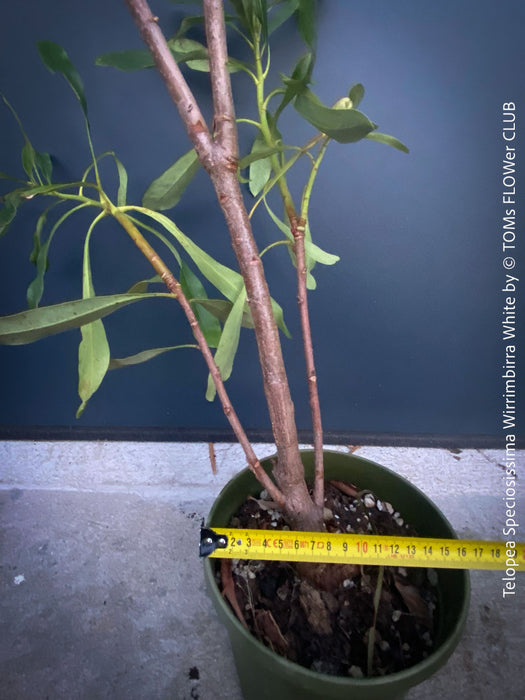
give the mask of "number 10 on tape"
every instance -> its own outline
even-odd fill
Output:
[[[216,558],[226,558],[272,560],[319,563],[346,563],[350,564],[498,570],[512,568],[516,571],[525,571],[525,543],[516,543],[511,549],[506,542],[428,538],[285,531],[254,530],[227,528],[201,528],[200,555]]]

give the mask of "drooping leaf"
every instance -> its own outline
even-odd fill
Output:
[[[52,162],[51,157],[48,153],[35,151],[35,160],[37,168],[39,169],[45,181],[50,184],[52,176]]]
[[[351,100],[355,109],[358,107],[364,96],[365,91],[364,86],[360,83],[356,83],[350,88],[349,93],[349,97]]]
[[[315,50],[316,37],[315,16],[315,0],[299,0],[299,4],[297,12],[297,22],[300,35],[310,49]]]
[[[33,147],[29,141],[26,141],[23,146],[21,154],[22,166],[29,179],[32,180],[34,176],[33,173],[35,166],[35,152]]]
[[[71,215],[89,205],[84,203],[71,209],[62,215],[54,225],[51,230],[46,241],[42,244],[36,242],[36,237],[40,237],[41,230],[45,220],[39,217],[35,231],[35,244],[32,255],[36,254],[36,263],[37,272],[35,277],[28,287],[26,294],[29,308],[37,308],[43,295],[44,285],[44,276],[48,266],[48,253],[50,245],[57,230],[67,219]],[[35,251],[38,246],[38,252]]]
[[[378,132],[374,132],[367,135],[366,138],[375,141],[391,146],[403,152],[409,154],[409,148],[396,138],[387,134],[382,133]]]
[[[215,362],[219,369],[222,380],[225,381],[230,377],[232,371],[234,358],[238,347],[244,307],[246,300],[246,291],[243,287],[234,303],[228,318],[225,323],[217,350],[214,357]],[[210,374],[209,376],[206,397],[207,401],[213,401],[216,394],[216,389]]]
[[[182,344],[180,345],[146,350],[123,358],[111,358],[109,365],[109,370],[117,369],[143,363],[155,358],[164,353],[179,349],[188,348],[198,349],[197,344]]]
[[[329,108],[319,103],[308,94],[300,94],[295,98],[294,105],[303,118],[324,134],[341,143],[352,143],[363,139],[378,126],[372,122],[362,113],[355,109],[339,109]]]
[[[150,284],[161,283],[162,285],[162,281],[159,275],[156,275],[151,278],[146,280],[142,280],[137,282],[130,287],[127,291],[128,294],[143,293],[147,292]]]
[[[117,169],[118,174],[119,178],[119,185],[117,193],[117,206],[126,206],[127,193],[128,177],[127,172],[124,166],[120,160],[112,153]]]
[[[271,155],[260,155],[268,152],[268,148],[264,137],[261,131],[259,131],[254,141],[250,155],[255,157],[250,164],[249,171],[249,188],[252,195],[255,196],[261,191],[270,178],[272,170]],[[258,155],[262,157],[257,158]]]
[[[5,195],[2,209],[0,209],[0,237],[2,237],[7,231],[11,223],[15,217],[18,209],[24,200],[20,190],[16,190]]]
[[[203,307],[219,320],[223,323],[227,320],[228,316],[231,311],[233,305],[230,301],[222,299],[196,298],[190,300],[192,305],[198,305]],[[250,311],[247,305],[245,305],[242,322],[242,327],[253,329],[254,326]]]
[[[270,11],[268,22],[268,31],[269,35],[279,28],[283,24],[295,13],[299,6],[299,0],[284,0],[284,2],[280,3]]]
[[[181,157],[163,173],[150,184],[143,197],[143,206],[155,210],[166,210],[172,208],[177,204],[185,190],[199,169],[200,165],[195,150],[192,149]]]
[[[27,310],[13,315],[0,317],[0,344],[12,345],[27,344],[48,336],[79,327],[92,321],[106,316],[129,304],[147,299],[160,298],[173,298],[173,295],[166,293],[149,293],[147,294],[120,294],[95,297],[91,299],[82,299],[65,302],[56,305]]]
[[[81,327],[82,339],[79,346],[78,357],[78,371],[79,375],[78,392],[81,402],[76,414],[77,419],[82,414],[89,400],[97,390],[102,382],[109,367],[110,351],[103,323],[99,318]]]
[[[34,171],[40,172],[46,182],[50,184],[52,171],[52,165],[50,156],[46,153],[39,153],[32,145],[23,126],[22,122],[15,109],[5,97],[0,92],[0,96],[7,107],[10,111],[16,121],[24,140],[24,145],[22,151],[22,165],[29,179],[34,183]],[[0,177],[10,177],[0,173]]]
[[[209,347],[217,348],[221,335],[221,327],[218,319],[207,310],[205,306],[198,304],[192,306],[201,330]],[[207,297],[205,289],[198,278],[193,272],[190,267],[183,262],[181,266],[179,281],[185,295],[188,299],[197,298],[205,299]]]
[[[161,213],[139,208],[142,212],[162,225],[182,246],[206,279],[228,299],[234,303],[244,285],[242,277],[239,273],[221,264],[204,251],[190,239],[167,217]],[[276,301],[272,299],[272,305],[276,322],[279,328],[289,337],[289,332],[284,322],[282,309]]]
[[[96,58],[95,63],[98,66],[112,67],[124,71],[134,71],[153,67],[154,63],[153,59],[149,51],[145,49],[132,49],[120,51],[110,52],[101,55]]]
[[[45,40],[37,43],[38,50],[42,60],[46,66],[52,73],[57,72],[62,74],[72,89],[80,103],[85,116],[87,117],[87,105],[84,92],[83,84],[80,76],[70,60],[68,55],[62,47],[54,42]]]
[[[89,400],[98,389],[102,382],[108,369],[110,357],[110,350],[102,319],[97,319],[81,326],[81,340],[78,352],[78,391],[81,402],[76,414],[77,419],[82,414]],[[83,289],[83,299],[89,299],[95,298],[95,291],[93,287],[89,247],[92,233],[97,223],[104,217],[104,213],[100,213],[93,221],[89,228],[85,239],[84,248],[82,283]]]
[[[263,147],[262,146],[260,150],[256,150],[253,146],[251,153],[245,156],[239,160],[238,168],[241,170],[249,166],[253,163],[260,160],[267,158],[272,155],[283,152],[284,147],[279,145],[280,146],[268,147]]]

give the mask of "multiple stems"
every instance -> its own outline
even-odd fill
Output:
[[[223,0],[204,0],[204,16],[209,55],[214,114],[213,137],[207,128],[197,103],[169,49],[161,31],[145,0],[125,0],[144,41],[151,53],[160,74],[177,109],[201,164],[209,174],[228,227],[232,244],[245,284],[248,302],[253,320],[263,380],[263,384],[277,450],[277,461],[273,473],[278,486],[268,489],[274,499],[282,502],[284,510],[292,525],[300,529],[322,529],[322,433],[306,297],[306,269],[304,247],[304,226],[297,217],[285,181],[278,182],[292,227],[298,264],[299,301],[303,331],[316,450],[320,458],[316,460],[316,481],[314,501],[310,498],[304,478],[304,471],[298,447],[298,439],[293,406],[286,374],[279,337],[260,255],[256,245],[237,176],[238,158],[237,134],[230,79],[227,67],[227,52]],[[219,373],[204,338],[199,340],[200,329],[191,322],[194,334],[209,367],[228,419],[234,414]],[[177,296],[189,320],[193,313],[178,284],[165,277],[169,284],[175,284]],[[261,110],[262,132],[269,136],[269,127]],[[245,434],[239,424],[230,421],[238,437]],[[248,457],[252,450],[242,439],[241,443]],[[258,92],[258,104],[262,99],[262,80]]]

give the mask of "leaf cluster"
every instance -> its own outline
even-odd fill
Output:
[[[27,291],[28,310],[0,320],[0,342],[7,344],[30,343],[48,335],[80,328],[79,375],[80,415],[110,369],[125,367],[153,359],[172,350],[198,346],[183,343],[167,347],[144,349],[127,358],[112,358],[103,318],[125,306],[145,299],[174,298],[174,293],[149,292],[150,286],[161,283],[159,275],[138,282],[131,288],[106,297],[97,295],[92,282],[90,247],[93,231],[106,217],[116,217],[144,253],[146,237],[160,247],[170,263],[166,268],[175,267],[181,291],[189,299],[208,346],[215,349],[215,360],[224,381],[230,378],[242,328],[253,328],[242,275],[216,260],[193,242],[164,212],[176,207],[201,166],[193,148],[185,153],[151,183],[143,197],[142,206],[127,204],[128,173],[112,151],[95,156],[88,117],[88,108],[82,81],[64,49],[51,41],[38,42],[40,57],[49,70],[63,76],[81,106],[91,161],[77,182],[54,183],[51,156],[33,147],[16,112],[4,96],[3,101],[19,125],[23,140],[21,159],[26,178],[4,196],[0,216],[0,236],[6,233],[22,203],[36,195],[49,202],[36,221],[30,258],[37,271]],[[239,124],[253,132],[251,149],[239,158],[238,178],[246,183],[254,201],[251,213],[262,203],[279,235],[268,249],[279,245],[287,249],[295,266],[293,221],[304,221],[307,286],[313,290],[316,285],[312,272],[316,264],[332,265],[340,259],[313,242],[309,222],[309,208],[313,185],[329,143],[351,144],[366,138],[409,152],[396,138],[377,132],[377,125],[358,109],[365,91],[358,82],[332,108],[324,105],[311,89],[316,55],[316,0],[229,0],[226,21],[230,29],[242,36],[254,57],[250,63],[230,55],[227,66],[231,73],[245,72],[253,83],[258,119],[238,118]],[[40,308],[51,247],[56,232],[67,219],[85,208],[94,214],[85,236],[82,273],[82,298]],[[293,21],[306,47],[288,75],[281,75],[281,85],[267,93],[266,84],[271,65],[270,46],[272,35],[287,22]],[[191,71],[209,71],[208,50],[192,33],[203,24],[202,14],[185,14],[168,44],[176,63]],[[148,69],[154,65],[149,53],[139,48],[108,52],[95,60],[97,65],[128,71]],[[285,143],[279,129],[280,116],[291,105],[299,116],[315,129],[312,137],[303,145]],[[299,160],[307,158],[311,166],[299,203],[293,201],[287,182],[288,174]],[[116,202],[112,201],[101,181],[98,164],[106,156],[114,161],[117,180]],[[280,195],[284,216],[280,218],[271,207],[268,198],[273,189]],[[275,320],[283,332],[289,336],[280,306],[272,299]],[[210,375],[205,396],[213,401],[216,389]],[[214,288],[220,297],[208,299],[205,284]]]

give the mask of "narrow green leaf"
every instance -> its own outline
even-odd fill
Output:
[[[47,239],[43,245],[38,244],[38,251],[36,257],[36,263],[37,272],[35,278],[30,284],[26,293],[29,308],[37,308],[43,295],[44,285],[44,275],[48,268],[48,252],[55,233],[65,220],[74,213],[90,205],[83,203],[71,209],[61,216],[51,229]],[[35,235],[40,236],[41,229],[45,220],[41,222],[39,217],[35,231]]]
[[[353,106],[355,109],[358,107],[364,96],[365,91],[364,86],[360,83],[355,83],[350,89],[349,94],[349,98],[352,100]]]
[[[112,67],[124,71],[134,71],[153,67],[154,63],[153,59],[149,51],[144,49],[132,49],[106,53],[97,57],[95,61],[95,65],[100,66]]]
[[[35,167],[35,151],[33,147],[29,141],[27,141],[23,144],[21,155],[22,165],[25,172],[30,180],[33,181],[34,176],[33,171]]]
[[[39,41],[37,45],[41,58],[45,65],[52,73],[57,72],[62,74],[72,89],[80,103],[85,116],[87,117],[87,105],[84,92],[83,84],[80,76],[70,60],[65,50],[59,45],[51,41]]]
[[[300,35],[309,48],[313,50],[315,49],[316,38],[315,15],[315,0],[299,0],[299,6],[297,12],[297,22]]]
[[[233,305],[230,301],[221,299],[198,298],[190,299],[192,305],[198,305],[203,307],[219,320],[223,323],[227,320],[228,316],[231,311]],[[244,310],[242,322],[242,327],[253,329],[254,326],[250,311],[246,303]]]
[[[219,343],[221,335],[221,327],[218,319],[207,310],[205,306],[198,305],[194,305],[194,312],[207,343],[209,347],[217,347]],[[188,299],[197,298],[206,298],[207,296],[205,289],[198,278],[193,272],[190,267],[183,262],[181,266],[179,281],[185,295]]]
[[[15,217],[18,209],[24,200],[24,198],[21,194],[21,191],[16,190],[9,193],[4,196],[4,203],[2,208],[0,211],[0,237],[2,237],[7,231],[11,223]]]
[[[276,8],[271,10],[269,14],[268,29],[268,34],[270,35],[289,19],[299,7],[299,0],[285,0],[284,2],[279,4]]]
[[[188,254],[205,278],[228,299],[234,303],[244,285],[242,277],[239,273],[221,264],[205,252],[190,239],[167,217],[161,213],[141,208],[136,209],[161,224],[168,232],[172,234]],[[282,308],[272,298],[272,305],[276,322],[279,328],[289,337],[291,337],[284,321]]]
[[[161,283],[162,285],[162,281],[159,275],[156,275],[151,278],[146,280],[142,280],[137,282],[129,289],[127,291],[128,294],[143,293],[147,292],[150,284]]]
[[[341,143],[351,143],[359,141],[372,131],[378,127],[363,114],[355,109],[337,109],[325,107],[304,93],[295,97],[294,106],[303,118],[324,134]]]
[[[269,152],[263,134],[259,131],[254,141],[250,155],[253,159],[249,168],[249,188],[252,195],[255,196],[261,191],[270,178],[272,171],[272,165],[270,155],[260,155]]]
[[[97,319],[81,326],[81,340],[78,352],[78,372],[79,378],[78,391],[81,402],[76,414],[77,419],[82,414],[89,400],[98,389],[102,382],[108,369],[110,357],[110,350],[102,319]],[[96,225],[106,214],[101,213],[93,221],[89,228],[85,238],[83,264],[83,299],[89,299],[96,298],[92,280],[89,246],[92,233]]]
[[[117,193],[117,206],[126,206],[127,193],[128,177],[127,172],[124,166],[120,160],[112,153],[117,169],[119,180],[119,185]]]
[[[164,353],[179,349],[188,348],[198,349],[198,345],[194,344],[182,344],[180,345],[146,350],[133,355],[122,358],[112,358],[109,363],[109,369],[112,370],[143,363],[155,358]]]
[[[244,307],[246,300],[246,291],[243,287],[234,303],[231,311],[225,323],[221,337],[214,359],[219,369],[222,380],[225,381],[230,377],[232,371],[234,358],[238,347]],[[216,394],[216,389],[210,374],[209,376],[206,397],[207,401],[213,401]]]
[[[283,152],[286,148],[282,146],[266,147],[261,145],[261,150],[255,150],[255,141],[251,153],[245,156],[239,160],[239,164],[238,166],[240,170],[244,169],[253,163],[262,159],[264,159],[272,155]]]
[[[100,318],[81,327],[82,339],[79,346],[78,357],[78,371],[79,375],[78,392],[81,402],[76,414],[77,419],[82,414],[89,400],[97,390],[101,384],[109,367],[110,351],[103,323]]]
[[[12,345],[27,344],[48,336],[79,327],[92,321],[106,316],[129,304],[147,299],[160,298],[173,298],[173,295],[165,293],[151,293],[147,294],[121,294],[74,300],[51,306],[32,309],[8,316],[0,317],[0,344]]]
[[[275,113],[275,123],[286,106],[297,96],[307,90],[311,80],[315,59],[313,52],[310,52],[300,57],[293,70],[291,77],[281,76],[286,89],[282,100]]]
[[[185,190],[199,169],[200,165],[195,150],[192,149],[181,157],[163,173],[150,184],[143,197],[143,206],[155,210],[166,210],[172,208],[177,204]]]
[[[52,161],[50,156],[48,153],[35,151],[35,159],[36,165],[42,175],[44,179],[47,183],[51,184],[52,170]]]
[[[221,264],[209,255],[198,246],[189,238],[166,216],[158,212],[144,209],[138,209],[162,225],[179,243],[185,250],[206,279],[213,285],[228,299],[233,302],[236,300],[244,284],[241,275],[237,272]]]
[[[400,141],[396,138],[392,136],[382,133],[378,132],[374,132],[367,135],[366,138],[375,141],[391,146],[405,153],[409,154],[409,149]]]

